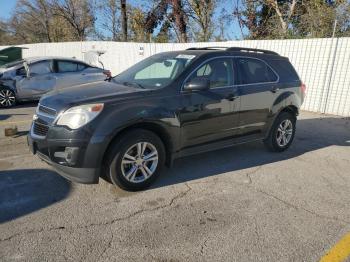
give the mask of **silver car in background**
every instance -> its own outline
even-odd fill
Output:
[[[0,67],[0,107],[10,107],[16,104],[16,102],[37,100],[44,94],[55,89],[58,89],[91,82],[101,81],[105,80],[111,76],[110,71],[90,65],[84,62],[75,59],[58,57],[39,57],[35,58],[27,58],[23,60],[6,64]]]

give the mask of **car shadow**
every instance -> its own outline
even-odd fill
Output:
[[[26,116],[29,114],[0,114],[0,121],[9,119],[11,116]]]
[[[295,138],[292,145],[287,151],[279,153],[271,152],[265,149],[262,142],[257,142],[244,144],[233,147],[192,156],[176,160],[172,168],[166,169],[156,182],[150,189],[160,187],[176,184],[217,175],[224,173],[255,167],[294,158],[310,152],[331,146],[350,146],[350,118],[326,117],[321,118],[303,119],[297,121],[297,130]]]
[[[11,107],[0,107],[0,110],[3,110],[5,112],[9,110],[18,109],[24,108],[37,107],[38,103],[38,101],[23,101],[21,102],[20,102]],[[27,115],[25,114],[10,114],[13,115]],[[0,120],[4,120],[5,119],[0,119]]]
[[[11,137],[15,138],[22,137],[22,136],[26,136],[29,132],[30,131],[19,131],[13,136]]]
[[[68,196],[71,190],[71,184],[66,180],[53,171],[45,169],[26,169],[22,170],[10,170],[0,171],[0,224],[28,214],[51,205],[64,199]]]

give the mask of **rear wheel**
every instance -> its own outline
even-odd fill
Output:
[[[16,97],[14,91],[11,90],[6,88],[0,88],[0,107],[11,107],[15,105],[16,103]]]
[[[277,152],[281,152],[289,148],[294,138],[296,127],[296,116],[288,112],[282,112],[276,119],[270,131],[269,135],[264,142],[269,150]]]
[[[144,189],[147,187],[156,179],[164,165],[165,159],[165,151],[164,146],[160,138],[151,131],[139,129],[135,129],[122,136],[118,141],[111,149],[108,153],[108,157],[106,162],[107,170],[107,178],[116,185],[126,190],[135,191]]]

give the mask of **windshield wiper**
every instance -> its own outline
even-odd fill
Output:
[[[134,82],[129,82],[125,81],[124,83],[123,81],[123,85],[137,87],[137,88],[146,89],[144,86],[138,83]]]

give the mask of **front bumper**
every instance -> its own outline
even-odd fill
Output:
[[[42,160],[53,167],[58,173],[67,179],[75,182],[87,184],[95,184],[99,182],[100,168],[90,167],[75,167],[59,163],[55,157],[52,152],[55,148],[72,146],[75,147],[83,148],[85,144],[80,141],[68,140],[64,141],[60,140],[54,141],[56,140],[39,139],[34,136],[31,131],[27,137],[27,142],[31,152],[36,155]],[[84,159],[84,152],[82,149],[77,157],[78,159]]]

